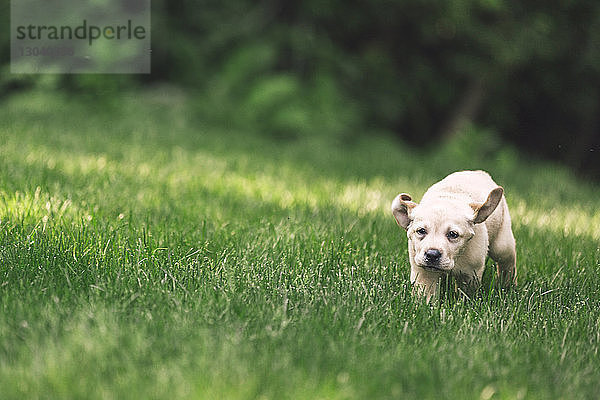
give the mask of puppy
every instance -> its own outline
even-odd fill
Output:
[[[516,262],[515,241],[511,228],[511,220],[502,187],[498,186],[485,171],[462,171],[453,173],[429,188],[423,196],[420,204],[413,202],[411,196],[405,193],[399,194],[392,202],[392,212],[398,224],[407,231],[411,273],[410,278],[416,292],[424,295],[429,299],[437,292],[440,278],[446,274],[453,275],[462,285],[479,284],[483,274],[487,254],[497,263],[499,279],[504,285],[515,283],[516,277]]]

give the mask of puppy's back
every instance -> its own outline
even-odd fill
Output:
[[[487,172],[479,170],[475,171],[462,171],[453,173],[431,186],[423,196],[421,203],[431,201],[437,201],[440,197],[453,198],[470,201],[479,202],[484,202],[492,189],[498,186],[493,180]]]

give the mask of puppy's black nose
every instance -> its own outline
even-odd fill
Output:
[[[438,262],[441,257],[441,252],[437,249],[430,249],[425,252],[425,258],[427,262],[433,263]]]

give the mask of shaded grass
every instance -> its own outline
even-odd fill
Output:
[[[600,331],[598,186],[576,180],[564,169],[523,159],[487,134],[472,130],[433,153],[420,153],[378,136],[347,144],[315,137],[293,141],[273,141],[258,134],[208,126],[193,117],[193,108],[184,97],[158,99],[138,93],[102,106],[38,92],[11,99],[0,111],[0,303],[0,383],[5,397],[164,398],[488,398],[594,398],[600,374],[597,365]],[[417,199],[429,185],[451,171],[465,168],[485,168],[505,187],[518,240],[519,288],[508,292],[485,286],[469,299],[454,299],[428,306],[415,301],[410,294],[406,241],[388,213],[389,201],[400,191],[412,192]]]

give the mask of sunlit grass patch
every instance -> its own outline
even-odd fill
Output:
[[[558,205],[549,209],[547,206],[519,200],[512,205],[511,210],[515,224],[528,226],[534,229],[548,230],[568,236],[572,235],[583,236],[600,241],[600,212],[592,213],[584,209],[577,204],[570,204]]]
[[[67,198],[63,199],[56,195],[52,196],[47,193],[42,193],[41,187],[37,187],[33,193],[27,192],[4,193],[0,191],[1,203],[0,220],[5,220],[17,221],[22,224],[29,225],[41,225],[42,230],[45,230],[47,223],[53,220],[58,220],[67,219],[71,221],[75,221],[80,218],[85,218],[89,219],[91,216],[82,212],[74,207],[71,200]]]

